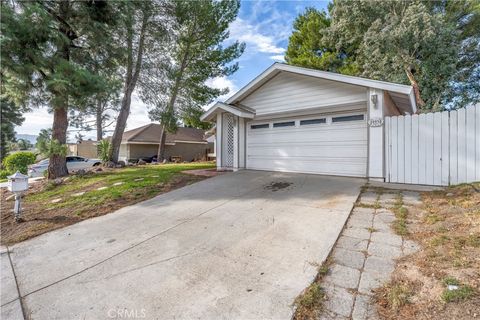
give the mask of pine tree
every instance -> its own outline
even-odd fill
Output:
[[[53,150],[60,150],[66,145],[68,121],[68,109],[83,107],[92,95],[103,90],[104,84],[103,78],[89,71],[85,66],[92,58],[89,50],[90,46],[98,46],[109,41],[107,27],[116,20],[111,2],[99,1],[2,1],[1,23],[2,39],[2,77],[5,93],[16,104],[29,106],[48,105],[53,113],[52,139],[59,147]],[[54,151],[50,156],[48,171],[48,178],[57,178],[68,174],[64,152]]]
[[[21,109],[17,107],[14,103],[9,100],[5,98],[1,98],[0,101],[1,118],[0,119],[1,130],[0,143],[0,164],[8,154],[9,150],[9,144],[16,142],[15,134],[15,126],[20,126],[25,119],[22,115]]]
[[[120,22],[121,31],[118,39],[125,50],[125,67],[123,79],[123,87],[120,108],[116,121],[116,125],[113,134],[110,146],[109,160],[116,163],[118,159],[121,141],[125,130],[127,121],[130,111],[130,107],[133,93],[136,88],[140,76],[145,70],[145,61],[152,59],[152,55],[162,46],[166,35],[165,26],[168,22],[169,12],[169,3],[162,0],[156,0],[152,1],[134,1],[123,3],[126,9],[125,14],[121,17]],[[162,67],[150,64],[151,68],[158,69]]]
[[[351,73],[355,73],[354,65],[345,56],[338,52],[331,45],[326,36],[327,31],[331,24],[331,20],[324,11],[320,11],[314,8],[307,8],[304,13],[300,14],[294,21],[292,34],[289,39],[288,47],[285,56],[286,63],[293,65],[346,74]]]
[[[403,1],[341,0],[335,0],[329,7],[330,25],[319,24],[319,14],[305,14],[298,17],[289,45],[298,53],[300,58],[287,54],[287,62],[303,66],[306,60],[310,67],[381,80],[407,84],[411,84],[415,90],[418,105],[424,110],[436,109],[460,106],[480,101],[480,6],[473,1],[464,0],[450,1],[423,1],[417,0]],[[320,47],[318,57],[314,57],[316,47]],[[307,33],[308,28],[319,29]]]
[[[205,83],[208,79],[227,76],[233,74],[238,68],[238,63],[231,63],[244,52],[244,44],[237,42],[223,48],[223,42],[229,37],[228,26],[237,16],[240,3],[236,0],[210,0],[196,1],[180,0],[174,2],[175,23],[173,24],[172,43],[168,48],[169,54],[165,54],[168,61],[173,61],[173,64],[164,69],[163,74],[152,78],[158,80],[157,84],[150,85],[150,88],[157,88],[156,92],[147,89],[142,91],[145,100],[150,101],[156,106],[150,113],[151,119],[162,123],[162,133],[159,138],[160,142],[158,154],[158,158],[162,160],[165,141],[166,131],[175,132],[179,121],[183,120],[188,123],[194,123],[198,126],[198,118],[192,119],[201,115],[203,107],[219,96],[228,92],[228,88],[222,89],[212,88]],[[158,87],[163,95],[158,97]]]

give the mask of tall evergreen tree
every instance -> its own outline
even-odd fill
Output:
[[[166,1],[162,0],[155,0],[153,1],[133,1],[124,3],[126,10],[126,14],[120,19],[121,29],[120,35],[118,40],[120,44],[125,50],[126,59],[123,74],[123,87],[120,108],[111,142],[109,156],[110,161],[117,162],[122,138],[126,127],[126,123],[130,112],[130,107],[133,93],[136,88],[140,76],[145,70],[145,60],[151,59],[152,52],[156,52],[163,44],[166,34],[166,25],[168,22],[170,4]],[[150,64],[149,66],[156,69],[162,67]]]
[[[2,67],[2,77],[6,95],[19,105],[48,105],[53,112],[52,139],[57,146],[51,154],[48,170],[48,178],[60,177],[68,174],[64,152],[60,152],[66,144],[68,121],[68,109],[83,106],[91,95],[102,90],[104,83],[102,77],[91,73],[85,66],[86,62],[92,60],[87,47],[113,41],[102,37],[109,35],[105,28],[115,20],[113,7],[106,1],[40,1],[2,1],[1,23]]]
[[[22,115],[21,109],[17,107],[14,103],[9,100],[5,98],[0,98],[0,109],[1,113],[0,124],[1,128],[0,145],[0,164],[7,155],[9,151],[9,145],[14,142],[16,142],[15,134],[15,126],[20,126],[25,119]]]
[[[300,14],[294,21],[292,34],[289,39],[288,47],[285,56],[286,62],[293,65],[347,74],[352,73],[356,73],[355,65],[351,63],[351,59],[346,59],[345,55],[337,51],[331,44],[326,35],[326,33],[331,24],[331,20],[326,12],[318,10],[314,8],[307,8],[304,13]]]
[[[104,45],[91,47],[89,48],[92,59],[85,67],[94,74],[99,75],[105,80],[105,86],[103,90],[91,96],[84,108],[76,109],[72,109],[70,113],[70,125],[84,131],[88,131],[95,130],[97,141],[103,140],[105,131],[115,123],[117,115],[120,109],[120,95],[122,88],[122,66],[124,62],[124,56],[125,50],[115,40]],[[118,25],[108,31],[111,33],[111,38],[116,39],[118,36]]]
[[[387,81],[410,84],[414,87],[418,104],[424,110],[452,107],[478,102],[480,98],[480,7],[477,2],[465,0],[448,1],[425,1],[415,0],[393,1],[353,0],[336,0],[328,7],[331,19],[330,26],[321,28],[313,34],[300,31],[318,23],[318,15],[300,15],[296,23],[302,22],[299,28],[295,28],[289,44],[305,58],[314,51],[311,39],[315,39],[322,46],[318,60],[325,63],[316,64],[312,63],[310,67]],[[292,64],[303,65],[302,59],[291,59],[287,54],[287,61]],[[323,59],[322,52],[329,52],[326,48],[335,52],[324,57],[333,56],[333,60]]]
[[[203,107],[219,96],[227,93],[228,89],[211,88],[206,82],[208,79],[227,76],[233,74],[238,68],[238,63],[231,63],[244,52],[244,44],[236,42],[224,48],[223,43],[229,36],[228,28],[230,23],[237,17],[240,3],[236,0],[208,0],[196,1],[180,0],[174,2],[175,23],[173,24],[172,43],[168,48],[167,60],[174,63],[164,69],[163,75],[152,78],[159,81],[155,84],[151,85],[142,91],[142,95],[156,106],[150,113],[151,119],[162,124],[158,157],[162,160],[165,141],[166,131],[175,132],[179,121],[183,120],[189,123],[196,123],[198,118],[194,121],[192,117],[199,117]],[[158,98],[158,88],[163,94]],[[155,87],[157,91],[147,90]]]

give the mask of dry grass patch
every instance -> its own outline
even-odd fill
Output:
[[[408,237],[421,245],[421,250],[398,261],[395,272],[395,281],[378,291],[376,295],[379,312],[384,319],[430,319],[434,320],[455,319],[480,319],[480,258],[480,183],[473,185],[463,185],[440,191],[422,193],[423,206],[411,207],[405,212],[401,209],[403,205],[398,204],[394,209],[398,220],[403,220],[406,228],[408,220]],[[403,230],[403,226],[399,224],[396,228]],[[455,285],[449,289],[448,285]]]
[[[326,294],[323,288],[321,287],[322,279],[328,274],[331,261],[327,260],[324,264],[320,264],[312,263],[310,264],[317,267],[318,272],[316,277],[312,284],[308,287],[295,299],[294,304],[295,311],[292,320],[312,320],[317,319],[323,310],[323,304],[326,298]]]
[[[401,236],[405,236],[409,233],[407,224],[408,212],[409,212],[407,208],[403,206],[403,202],[402,195],[398,194],[397,200],[393,208],[392,209],[395,215],[396,219],[392,224],[392,227],[396,234],[400,235]]]

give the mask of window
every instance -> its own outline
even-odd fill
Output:
[[[260,124],[256,125],[251,125],[251,129],[260,129],[269,128],[269,124]]]
[[[280,127],[284,127],[295,126],[295,121],[289,121],[287,122],[282,122],[274,123],[273,126],[275,128]]]
[[[354,121],[364,120],[364,115],[362,114],[360,115],[343,116],[337,117],[333,117],[332,120],[333,123],[337,122],[341,122]]]
[[[320,124],[324,124],[326,123],[326,119],[324,118],[320,118],[318,119],[314,119],[302,120],[300,121],[300,125],[305,125]]]

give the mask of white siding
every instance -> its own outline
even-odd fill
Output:
[[[337,105],[357,103],[365,103],[367,98],[367,90],[366,88],[323,79],[314,78],[285,72],[282,72],[269,81],[249,96],[242,100],[241,104],[256,110],[256,116],[272,113],[283,112],[322,107],[329,107]]]

